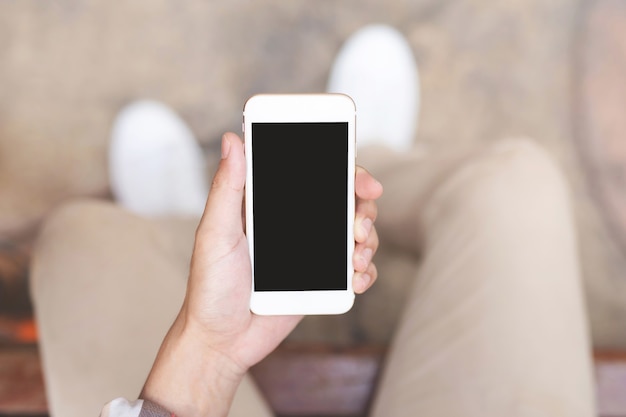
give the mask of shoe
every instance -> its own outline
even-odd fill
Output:
[[[351,96],[355,102],[357,110],[357,148],[361,148],[373,144],[385,145],[398,152],[404,152],[412,147],[417,126],[420,93],[418,68],[410,45],[399,31],[389,26],[380,24],[373,24],[364,27],[356,32],[344,43],[335,60],[330,73],[327,89],[328,93],[343,93]]]
[[[206,175],[205,160],[202,149],[187,125],[169,108],[161,103],[148,100],[140,100],[127,105],[117,116],[112,130],[109,157],[110,184],[114,199],[121,205],[131,211],[148,217],[167,216],[200,216],[203,211],[209,188]]]

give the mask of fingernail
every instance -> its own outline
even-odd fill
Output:
[[[361,257],[368,265],[371,260],[373,255],[373,253],[372,249],[368,248],[367,248],[363,250],[361,254]]]
[[[373,224],[372,220],[368,218],[365,218],[361,223],[361,227],[365,234],[368,235],[369,235],[370,232]]]
[[[363,273],[360,278],[360,289],[361,291],[365,291],[368,287],[371,281],[371,278],[369,274],[365,273]]]
[[[226,159],[230,153],[231,147],[230,141],[227,139],[225,135],[222,137],[221,156],[222,159]]]

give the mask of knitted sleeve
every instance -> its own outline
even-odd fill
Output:
[[[118,398],[105,405],[99,417],[174,417],[176,416],[157,404],[146,400],[138,400],[131,402],[123,398]]]

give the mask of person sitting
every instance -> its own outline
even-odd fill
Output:
[[[561,170],[548,153],[531,139],[504,139],[471,151],[424,152],[413,143],[419,106],[419,73],[407,41],[395,28],[370,24],[350,36],[334,61],[327,90],[349,94],[357,104],[358,171],[356,180],[358,237],[355,259],[361,261],[353,286],[360,294],[376,282],[378,272],[372,259],[378,247],[377,234],[389,245],[420,256],[420,263],[393,336],[370,412],[371,416],[594,416],[595,408],[590,348],[569,190]],[[250,282],[247,253],[241,215],[245,166],[241,140],[233,132],[223,135],[221,160],[211,186],[205,183],[201,157],[192,133],[173,112],[160,103],[140,101],[120,111],[112,137],[112,185],[117,202],[83,201],[67,203],[48,219],[37,242],[32,265],[32,296],[40,332],[44,372],[51,417],[95,415],[107,401],[101,416],[273,416],[247,370],[266,356],[290,333],[300,318],[288,316],[262,317],[251,314],[248,307]],[[177,189],[186,191],[178,199]]]

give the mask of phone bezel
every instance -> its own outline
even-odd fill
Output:
[[[244,106],[243,137],[244,135],[247,168],[246,189],[246,228],[252,272],[250,308],[253,313],[261,315],[302,315],[343,314],[351,309],[355,296],[352,288],[354,241],[354,214],[355,210],[354,191],[354,181],[356,150],[355,134],[356,110],[354,102],[349,96],[343,94],[328,93],[324,94],[261,94],[253,96],[247,100]],[[254,291],[254,234],[252,170],[252,146],[250,138],[253,123],[282,123],[298,122],[348,122],[348,172],[352,174],[348,176],[348,229],[346,233],[346,240],[348,258],[346,276],[348,289],[327,291],[322,290],[308,291]]]

